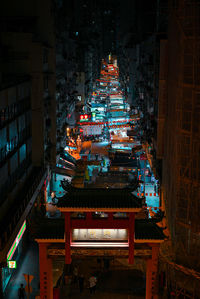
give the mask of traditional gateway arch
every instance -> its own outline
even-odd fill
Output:
[[[71,256],[75,257],[83,255],[99,256],[127,257],[130,264],[134,264],[134,256],[140,256],[146,260],[146,299],[158,298],[157,270],[159,249],[160,243],[164,241],[165,237],[161,228],[157,226],[154,220],[150,219],[137,219],[137,215],[142,209],[142,201],[131,193],[131,189],[105,189],[71,188],[67,194],[59,200],[57,206],[65,219],[51,220],[55,223],[52,225],[41,226],[36,238],[39,245],[40,283],[40,299],[53,299],[52,257],[63,255],[65,256],[65,265],[71,264]],[[99,217],[98,212],[103,212],[105,217]]]

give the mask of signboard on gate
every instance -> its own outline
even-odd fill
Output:
[[[89,241],[94,240],[98,240],[121,241],[128,240],[128,234],[126,229],[73,229],[72,238],[75,241],[79,241],[87,240]]]
[[[72,256],[82,256],[80,257],[89,256],[116,256],[121,257],[125,256],[128,257],[128,249],[127,251],[128,246],[127,244],[127,248],[113,249],[101,249],[103,250],[90,248],[78,248],[76,245],[76,249],[72,247],[71,252]],[[147,248],[143,248],[139,249],[134,249],[134,252],[135,256],[139,256],[144,257],[142,256],[147,256],[151,257],[152,252],[151,249]],[[48,255],[51,256],[65,256],[65,249],[55,248],[51,248],[53,249],[48,249]]]

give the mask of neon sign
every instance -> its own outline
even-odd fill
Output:
[[[88,121],[88,115],[80,115],[80,121]]]
[[[25,220],[17,236],[10,249],[7,255],[7,260],[10,261],[14,254],[23,235],[26,229],[26,220]]]

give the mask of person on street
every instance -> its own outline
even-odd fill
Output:
[[[25,290],[23,286],[23,284],[21,284],[19,289],[18,290],[18,298],[20,299],[24,299],[25,297]]]
[[[94,294],[96,290],[96,285],[97,281],[96,277],[92,275],[89,279],[89,284],[90,294]]]
[[[77,283],[78,279],[78,268],[75,264],[75,266],[73,270],[73,277],[74,279],[73,278],[74,283]]]
[[[85,275],[81,274],[78,279],[79,283],[79,287],[80,293],[82,293],[84,288],[84,276]]]
[[[110,266],[110,262],[109,259],[105,259],[103,260],[104,264],[104,269],[107,273],[108,271]]]

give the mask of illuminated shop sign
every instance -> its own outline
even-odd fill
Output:
[[[9,262],[12,258],[21,239],[26,229],[26,220],[25,220],[17,236],[10,249],[7,255],[7,259]]]
[[[88,121],[88,115],[80,115],[80,121]]]
[[[128,237],[127,230],[125,229],[73,229],[72,237],[73,241],[83,241],[88,240],[86,241],[97,240],[103,240],[101,241],[107,240],[116,241],[123,240],[123,241],[128,239]]]
[[[16,269],[16,261],[8,261],[8,268],[12,269]]]

